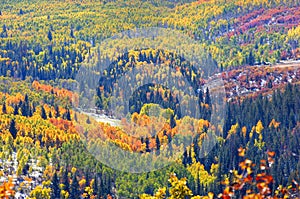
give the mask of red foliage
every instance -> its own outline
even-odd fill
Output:
[[[300,24],[300,9],[299,5],[298,7],[289,8],[285,8],[281,7],[265,10],[265,9],[256,10],[246,15],[240,17],[235,20],[234,29],[236,30],[233,32],[229,32],[226,36],[230,38],[234,35],[238,35],[238,34],[247,32],[249,29],[256,28],[257,33],[258,32],[265,31],[266,27],[264,26],[268,25],[268,29],[270,29],[270,31],[274,31],[278,30],[279,27],[283,27],[286,31],[287,30]]]

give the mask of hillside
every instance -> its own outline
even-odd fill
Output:
[[[144,199],[183,198],[300,198],[300,114],[300,62],[300,2],[289,0],[229,0],[170,0],[166,1],[150,0],[50,0],[2,0],[0,7],[0,198],[61,199],[102,198],[140,198]]]

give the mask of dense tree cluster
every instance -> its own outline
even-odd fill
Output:
[[[96,104],[100,108],[108,109],[110,105],[103,102],[108,101],[113,104],[111,96],[117,98],[118,103],[122,105],[123,104],[119,102],[128,99],[124,96],[114,95],[114,93],[120,93],[124,91],[124,83],[118,79],[124,78],[130,80],[130,86],[126,84],[126,89],[130,88],[129,86],[135,87],[132,83],[133,81],[135,85],[142,85],[135,90],[132,90],[133,93],[129,99],[129,113],[139,112],[145,103],[153,103],[161,105],[164,108],[170,108],[175,111],[175,115],[179,118],[187,115],[180,112],[181,107],[178,98],[185,98],[187,102],[191,101],[189,94],[186,91],[186,88],[193,90],[195,98],[198,98],[198,105],[202,110],[198,110],[204,118],[209,118],[210,114],[208,109],[204,105],[211,106],[209,91],[203,88],[204,82],[203,78],[209,71],[214,70],[212,65],[204,65],[199,69],[197,69],[184,58],[173,53],[160,50],[147,49],[145,50],[135,51],[126,53],[120,57],[105,69],[99,80],[99,88],[97,88],[97,94],[98,98]],[[152,70],[157,71],[156,77],[152,78],[149,83],[145,84],[143,79],[148,79],[148,70]],[[122,107],[118,110],[124,110],[126,115],[126,102],[124,102]],[[189,114],[195,115],[194,112]],[[132,74],[136,74],[135,78]],[[204,67],[210,67],[210,69]],[[135,71],[139,73],[137,75]]]
[[[222,192],[220,197],[228,198],[234,195],[239,198],[247,194],[254,197],[266,197],[271,195],[299,197],[294,187],[287,189],[282,187],[300,182],[299,176],[300,138],[299,112],[300,108],[299,85],[286,83],[298,83],[299,70],[267,67],[253,67],[253,65],[270,64],[289,59],[299,59],[300,52],[299,43],[300,22],[299,1],[258,0],[254,1],[235,0],[163,1],[152,0],[138,1],[109,0],[105,1],[52,1],[38,0],[30,2],[13,0],[1,2],[0,7],[0,159],[3,164],[0,176],[5,178],[13,172],[19,180],[38,183],[36,187],[26,188],[24,183],[14,186],[10,178],[0,186],[0,198],[19,191],[29,191],[29,198],[115,198],[119,195],[129,198],[177,198],[205,196],[212,198]],[[101,47],[96,44],[119,32],[144,27],[159,27],[177,30],[193,39],[206,51],[200,69],[183,52],[201,50],[183,40],[177,53],[162,48],[169,43],[177,43],[170,38],[158,39],[161,49],[128,49],[121,55],[122,50],[127,47],[124,37],[116,47],[113,42]],[[172,164],[159,170],[138,175],[114,170],[102,164],[88,150],[95,147],[110,144],[119,147],[131,154],[135,153],[147,158],[152,155],[154,163],[159,166],[178,151],[184,151]],[[221,71],[220,75],[225,81],[227,92],[232,92],[231,99],[221,99],[228,103],[223,127],[212,124],[210,118],[212,111],[219,111],[213,104],[214,96],[211,90],[204,88],[207,76]],[[82,99],[90,90],[94,88],[97,108],[108,111],[111,106],[115,106],[115,112],[110,114],[120,118],[123,129],[96,121],[90,117],[71,109],[72,105],[85,107],[89,105],[90,99]],[[239,81],[243,87],[255,94],[238,98],[238,88],[234,89],[232,81]],[[158,80],[167,84],[143,83],[154,70]],[[82,82],[76,82],[78,73],[86,64],[93,74],[81,72],[85,77]],[[217,136],[217,143],[208,155],[205,150],[212,136]],[[122,86],[122,78],[130,82],[126,87],[138,88],[127,96]],[[129,160],[126,166],[139,166],[144,164],[140,158]],[[102,150],[99,154],[109,153],[112,159],[120,160],[121,156],[115,152]],[[155,41],[140,39],[131,40],[132,46]],[[42,176],[38,178],[32,176],[33,167],[39,167]],[[101,74],[100,80],[92,78],[100,75],[99,68],[109,66]],[[17,161],[16,171],[6,164]],[[199,113],[199,118],[187,117]],[[246,184],[255,179],[256,184]],[[182,93],[186,90],[194,95]],[[258,87],[262,93],[255,92]],[[129,104],[123,102],[128,98]],[[256,169],[253,164],[261,166]],[[134,77],[129,75],[138,72]],[[176,89],[169,85],[177,85]]]
[[[41,0],[36,7],[33,3],[26,7],[22,2],[17,2],[10,10],[3,4],[0,8],[2,12],[0,16],[2,29],[0,35],[1,40],[0,51],[1,75],[16,77],[23,79],[29,76],[42,80],[47,80],[59,78],[74,78],[80,64],[93,47],[104,39],[111,36],[115,33],[135,28],[159,26],[157,27],[166,27],[179,30],[204,43],[205,48],[218,63],[220,68],[225,68],[263,63],[275,63],[282,59],[297,58],[299,54],[299,43],[297,37],[294,37],[299,21],[299,6],[297,1],[280,2],[276,1],[257,1],[253,4],[236,1],[199,1],[190,3],[178,4],[173,8],[168,7],[162,3],[152,1],[132,2],[119,1],[119,7],[112,9],[114,3],[110,2],[106,4],[100,1],[83,2],[79,3],[61,1],[56,4],[51,4]],[[70,12],[75,12],[75,15],[67,15],[58,7],[68,7]],[[38,7],[48,8],[43,11],[38,10]],[[29,13],[37,13],[34,17]],[[51,9],[51,13],[46,12]]]
[[[181,150],[180,137],[176,137],[176,126],[193,124],[193,120],[173,118],[173,111],[169,109],[162,109],[157,105],[160,114],[153,118],[149,117],[149,110],[155,108],[155,104],[146,104],[141,108],[140,113],[133,113],[131,118],[134,123],[128,124],[123,120],[124,128],[135,129],[141,139],[133,139],[118,128],[96,122],[88,117],[62,106],[65,101],[56,101],[53,105],[35,103],[51,98],[61,92],[67,92],[61,89],[54,89],[55,92],[51,92],[51,87],[37,82],[33,84],[28,83],[21,86],[17,84],[15,89],[11,89],[10,94],[1,92],[1,129],[7,129],[1,132],[1,157],[8,158],[13,151],[20,153],[20,162],[19,175],[26,174],[26,165],[30,160],[24,157],[29,153],[34,157],[42,160],[46,172],[44,181],[48,179],[52,181],[49,186],[37,187],[32,191],[32,196],[39,194],[54,195],[59,193],[67,196],[72,190],[81,195],[110,196],[117,194],[133,197],[141,193],[154,194],[167,180],[165,173],[175,172],[181,177],[187,177],[188,183],[191,190],[194,194],[204,195],[210,192],[218,193],[226,186],[219,183],[231,176],[229,169],[238,169],[238,164],[241,160],[238,152],[232,153],[242,147],[247,147],[246,155],[257,165],[261,158],[266,158],[265,151],[276,151],[273,165],[269,172],[276,180],[272,187],[273,193],[276,186],[289,184],[294,180],[299,181],[297,173],[299,169],[299,128],[297,111],[299,107],[299,86],[289,84],[282,90],[275,90],[272,95],[260,95],[254,98],[245,98],[229,102],[227,114],[223,130],[223,136],[218,138],[219,142],[206,158],[201,158],[203,140],[209,131],[209,120],[200,120],[198,124],[200,130],[190,146],[184,146],[186,151],[181,158],[180,163],[149,174],[136,175],[113,171],[100,164],[92,155],[87,152],[80,140],[80,136],[86,136],[91,143],[97,139],[106,139],[127,150],[144,154],[152,152],[158,157],[164,154]],[[44,158],[51,154],[52,171],[46,168],[49,159]],[[157,124],[167,125],[162,129],[153,129],[152,124]],[[37,93],[28,90],[25,86],[38,88]],[[136,180],[140,180],[137,190],[132,190],[135,186]],[[58,182],[65,185],[65,189],[57,186]],[[27,90],[28,94],[24,96],[19,93]],[[77,172],[71,172],[72,167],[77,168]],[[95,169],[86,172],[86,167]],[[154,130],[156,136],[151,137]],[[93,185],[92,180],[98,183]],[[105,190],[98,189],[103,186]],[[172,145],[168,144],[173,139]]]

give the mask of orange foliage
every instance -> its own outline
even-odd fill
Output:
[[[61,89],[50,86],[52,85],[41,84],[37,81],[35,81],[32,83],[32,87],[35,89],[39,91],[41,90],[46,92],[49,93],[53,92],[55,96],[60,97],[67,97],[69,101],[76,105],[78,105],[79,99],[78,94],[74,93],[73,92],[66,89]]]
[[[59,118],[50,118],[49,121],[54,125],[61,130],[68,132],[75,133],[76,133],[75,127],[71,121],[69,121]]]
[[[6,94],[6,100],[7,104],[17,104],[21,101],[24,101],[24,97],[25,99],[24,95],[20,94],[22,93],[18,93],[14,96],[12,96],[8,94]]]
[[[4,182],[1,186],[0,184],[0,198],[3,199],[8,199],[14,196],[15,192],[13,189],[13,184],[11,180],[11,178],[8,182]]]
[[[280,125],[280,123],[275,121],[273,118],[269,125],[269,128],[274,127],[276,130]]]
[[[241,146],[238,150],[239,154],[240,157],[244,157],[245,155],[245,148],[244,150]]]

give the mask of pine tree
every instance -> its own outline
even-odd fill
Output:
[[[88,117],[86,121],[87,124],[91,124],[90,118]]]
[[[73,175],[71,187],[70,193],[70,197],[68,198],[73,199],[80,199],[80,196],[79,183],[77,179],[77,173],[76,171]]]
[[[255,64],[255,56],[254,58],[253,53],[251,50],[248,57],[248,63],[251,67],[252,66]]]
[[[200,104],[201,103],[205,102],[203,100],[203,93],[202,89],[199,89],[199,94],[198,95]]]
[[[98,179],[97,175],[95,175],[94,179],[93,188],[92,186],[93,190],[93,195],[97,195],[98,193]]]
[[[26,105],[24,101],[21,106],[21,114],[24,116],[28,116],[28,110]]]
[[[15,105],[14,108],[14,115],[18,115],[19,113],[19,109],[18,105]]]
[[[7,32],[7,28],[5,24],[2,26],[2,31],[0,35],[2,38],[6,38],[8,36]]]
[[[29,99],[28,94],[25,94],[24,101],[27,103],[29,103]]]
[[[158,135],[156,135],[156,155],[159,155],[160,153],[160,145],[161,147],[160,141]]]
[[[101,198],[105,195],[104,191],[105,193],[105,189],[104,185],[103,180],[104,179],[100,178],[100,185],[98,189],[97,196],[97,198]]]
[[[269,79],[267,85],[268,88],[272,88],[273,86],[272,81],[273,80]]]
[[[69,179],[68,174],[68,170],[66,169],[63,175],[62,182],[62,183],[64,186],[64,190],[68,192],[70,192],[69,188],[70,189]]]
[[[49,118],[52,118],[53,117],[52,112],[53,111],[49,111]]]
[[[100,88],[97,88],[97,96],[96,105],[99,109],[103,109],[103,101],[102,94]]]
[[[146,152],[151,152],[151,149],[149,147],[150,142],[148,137],[147,136],[145,141],[146,147]]]
[[[205,104],[211,105],[211,101],[210,94],[208,87],[206,88],[205,99]]]
[[[74,31],[72,27],[70,29],[70,37],[75,38],[74,33]]]
[[[168,151],[170,156],[174,155],[173,154],[172,138],[171,134],[168,134]]]
[[[47,115],[45,110],[43,105],[42,107],[41,105],[41,116],[43,119],[47,119]]]
[[[199,161],[199,156],[200,148],[198,142],[199,144],[199,135],[200,137],[199,133],[194,139],[193,142],[193,146],[195,155],[196,161]]]
[[[188,157],[187,160],[187,164],[192,164],[192,147],[189,147]]]
[[[60,198],[60,194],[59,181],[58,177],[56,172],[55,172],[52,179],[50,187],[52,191],[51,194],[51,199],[58,199]]]
[[[5,104],[5,101],[2,107],[2,112],[3,114],[7,114],[6,102]]]
[[[48,37],[49,41],[53,41],[51,40],[53,39],[51,31],[49,29],[48,33]]]
[[[23,103],[22,101],[21,107],[21,111],[22,115],[27,117],[30,116],[30,105],[28,96],[26,93],[25,98]]]
[[[69,121],[71,121],[71,114],[69,109],[67,109],[66,115],[66,119]]]
[[[202,191],[201,188],[200,179],[199,172],[197,172],[197,175],[196,184],[197,182],[196,187],[197,185],[196,190],[196,195],[198,195],[202,194],[201,191]]]
[[[55,117],[58,118],[60,117],[59,107],[56,105],[55,108]]]
[[[188,155],[187,150],[185,150],[183,154],[182,164],[186,166],[187,165]]]
[[[176,123],[174,114],[172,114],[170,118],[170,127],[173,128],[176,126]]]
[[[89,176],[90,171],[87,169],[85,172],[85,178],[86,182],[85,186],[88,187],[90,184],[90,174]]]
[[[14,119],[12,119],[10,123],[9,130],[9,131],[14,139],[16,139],[17,133],[18,132],[16,128],[16,124]]]

